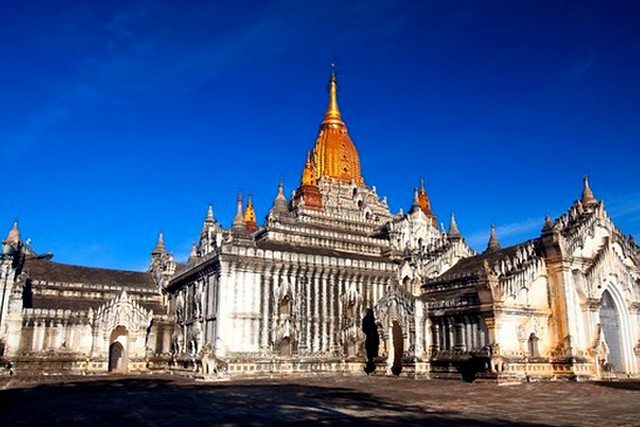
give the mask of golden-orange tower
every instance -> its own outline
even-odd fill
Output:
[[[249,193],[247,206],[244,215],[244,219],[248,232],[255,232],[258,228],[256,218],[255,207],[254,209],[252,198]]]
[[[365,185],[362,177],[359,156],[357,150],[348,133],[347,128],[340,114],[337,98],[337,80],[333,64],[329,85],[329,103],[313,150],[316,178],[326,177],[333,178],[345,182],[354,182],[359,185]]]

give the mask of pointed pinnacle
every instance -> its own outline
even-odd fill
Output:
[[[213,207],[212,205],[208,205],[208,207],[205,222],[211,223],[215,222],[214,216]]]
[[[595,198],[591,189],[590,188],[588,175],[583,178],[583,189],[581,203],[586,207],[593,205],[597,203],[597,199]]]
[[[448,232],[448,237],[451,239],[457,239],[461,238],[461,237],[455,217],[454,213],[452,212],[451,214],[449,231]]]
[[[497,250],[501,248],[501,246],[497,238],[496,227],[492,223],[490,230],[490,236],[486,251],[492,251]]]
[[[8,244],[14,246],[18,245],[20,242],[20,234],[18,224],[18,219],[15,219],[11,228],[4,242],[6,244]]]
[[[158,235],[158,238],[155,246],[152,252],[152,255],[155,255],[166,254],[166,249],[164,243],[164,236],[162,231],[160,231]]]

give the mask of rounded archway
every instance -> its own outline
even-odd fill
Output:
[[[128,332],[124,326],[117,326],[111,333],[109,350],[108,372],[124,373],[127,372],[128,356]]]
[[[609,350],[607,362],[610,370],[613,372],[625,372],[624,353],[622,345],[621,326],[618,308],[609,290],[605,290],[602,295],[601,299],[600,316],[600,322],[603,334]]]

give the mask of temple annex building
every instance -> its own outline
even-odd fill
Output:
[[[452,215],[448,231],[439,228],[423,185],[417,190],[408,213],[391,214],[387,202],[362,176],[359,155],[338,109],[336,75],[332,72],[329,85],[329,102],[314,145],[303,160],[300,184],[289,199],[280,183],[272,206],[263,223],[258,222],[252,200],[237,199],[237,212],[230,228],[221,227],[209,206],[198,240],[185,264],[177,262],[166,248],[160,233],[147,272],[116,271],[55,263],[50,254],[37,254],[21,238],[16,221],[3,242],[0,264],[0,354],[4,372],[47,374],[168,371],[208,378],[226,376],[318,372],[476,378],[499,380],[628,378],[640,376],[640,251],[636,242],[618,229],[584,179],[582,194],[559,218],[541,220],[539,237],[508,247],[501,247],[493,227],[485,252],[477,253],[468,246]]]

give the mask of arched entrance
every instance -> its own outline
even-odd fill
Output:
[[[613,372],[624,372],[625,368],[624,364],[622,346],[620,321],[617,307],[609,291],[607,289],[603,294],[601,299],[600,318],[600,323],[605,340],[609,349],[608,360],[609,369]]]
[[[121,326],[117,326],[111,334],[109,349],[109,356],[108,371],[111,372],[123,373],[127,372],[128,354],[127,355],[128,339],[128,333],[125,327]]]
[[[392,324],[391,331],[392,344],[391,349],[389,356],[391,363],[391,372],[395,375],[399,375],[402,370],[402,357],[404,350],[404,340],[402,328],[397,320],[394,320]]]

